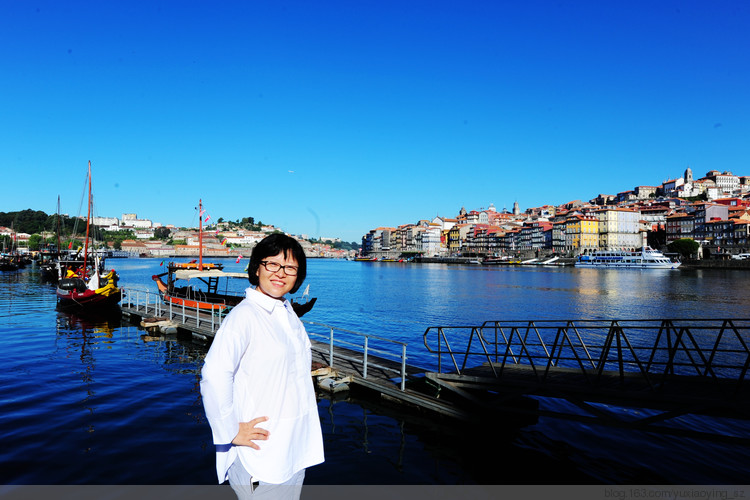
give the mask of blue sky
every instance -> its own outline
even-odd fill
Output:
[[[618,192],[680,176],[689,165],[697,177],[712,169],[750,175],[750,3],[743,1],[387,1],[354,1],[98,2],[56,1],[3,2],[0,10],[0,163],[4,175],[0,212],[30,208],[54,214],[59,194],[63,213],[79,214],[87,161],[92,161],[96,215],[117,217],[131,212],[164,224],[198,224],[194,208],[201,197],[210,217],[232,220],[248,216],[291,232],[355,241],[375,226],[395,226],[438,215],[455,216],[461,208],[511,207],[516,200],[522,209]]]

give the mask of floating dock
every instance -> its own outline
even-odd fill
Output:
[[[328,383],[327,389],[333,392],[340,386],[355,389],[373,391],[391,402],[458,419],[470,419],[473,415],[454,402],[438,398],[410,388],[406,383],[408,379],[424,380],[425,369],[410,366],[406,362],[406,345],[371,335],[366,335],[304,320],[311,342],[313,363],[312,372],[319,382]],[[148,292],[128,292],[130,301],[121,305],[123,317],[150,330],[151,335],[162,334],[164,328],[175,328],[181,332],[190,334],[194,340],[210,343],[221,322],[220,314],[179,307],[171,307],[161,302],[159,295]],[[336,336],[335,346],[331,341]],[[388,355],[392,352],[399,352],[394,355]]]
[[[488,322],[476,327],[429,327],[424,334],[424,349],[435,356],[438,369],[428,370],[407,364],[407,344],[347,330],[302,319],[311,339],[313,359],[312,373],[321,388],[334,392],[346,390],[363,391],[407,410],[471,421],[504,415],[548,416],[598,424],[704,438],[750,442],[750,436],[725,436],[664,424],[686,413],[750,420],[750,386],[746,381],[750,367],[750,320],[613,320]],[[150,329],[164,328],[190,334],[193,338],[210,343],[221,322],[220,315],[169,307],[161,302],[157,294],[141,296],[130,291],[120,310],[131,323],[149,325]],[[570,402],[577,412],[552,411],[535,398],[551,398]],[[639,418],[624,418],[618,408],[649,409]]]

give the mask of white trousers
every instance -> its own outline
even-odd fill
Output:
[[[248,471],[243,467],[238,456],[228,470],[228,477],[230,485],[237,495],[239,500],[298,500],[300,497],[305,474],[305,468],[294,474],[289,480],[281,484],[274,484],[263,482],[253,482],[252,478]]]

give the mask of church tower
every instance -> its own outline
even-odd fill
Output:
[[[693,181],[693,175],[692,171],[689,166],[685,171],[684,174],[684,180],[686,184],[694,182]]]

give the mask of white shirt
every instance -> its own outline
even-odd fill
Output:
[[[269,431],[268,441],[255,441],[260,447],[260,451],[246,446],[218,447],[216,464],[219,483],[225,482],[229,468],[237,456],[253,479],[276,484],[284,482],[301,469],[324,462],[322,434],[311,374],[311,359],[310,342],[304,327],[287,300],[281,301],[265,295],[253,288],[247,288],[245,299],[231,310],[222,323],[205,358],[200,385],[204,408],[212,430],[214,445],[228,445],[237,434],[240,422],[247,422],[257,417],[268,416],[268,420],[257,425]]]

